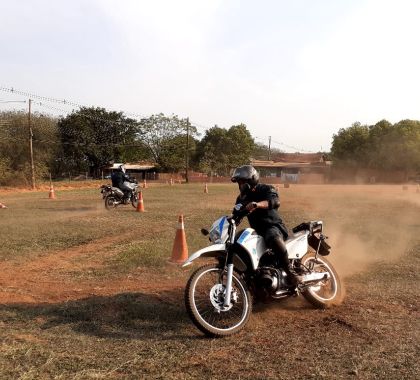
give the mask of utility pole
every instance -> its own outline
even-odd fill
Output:
[[[271,136],[269,136],[269,140],[268,151],[268,161],[272,160],[271,159]]]
[[[188,175],[189,163],[189,124],[189,118],[187,118],[187,124],[186,122],[187,127],[186,132],[186,144],[185,165],[185,173],[186,183],[190,182],[189,181]]]
[[[29,106],[28,119],[29,139],[29,149],[30,155],[31,175],[31,188],[35,190],[35,171],[34,167],[33,148],[33,143],[32,138],[33,140],[33,135],[31,123],[31,105],[32,101],[33,100],[29,99]]]

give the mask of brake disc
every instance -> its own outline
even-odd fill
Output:
[[[225,286],[221,284],[216,284],[211,288],[209,296],[212,304],[217,312],[226,311],[230,310],[237,301],[238,297],[237,292],[232,289],[231,297],[231,301],[227,307],[225,306],[224,305],[225,296],[226,292]]]

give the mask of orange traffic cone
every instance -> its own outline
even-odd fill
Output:
[[[208,192],[208,187],[207,183],[205,183],[204,192],[204,193],[208,193],[209,191]]]
[[[183,214],[179,215],[178,224],[172,251],[172,256],[170,261],[176,263],[182,263],[188,259],[188,249],[187,245],[185,232],[184,227]]]
[[[2,203],[0,203],[0,208],[7,208],[7,206]]]
[[[49,195],[49,199],[54,199],[56,198],[54,190],[52,183],[50,186]]]
[[[147,188],[147,185],[146,178],[143,183],[143,188]]]
[[[140,190],[139,195],[139,197],[137,206],[136,211],[139,212],[144,212],[144,207],[142,193]]]

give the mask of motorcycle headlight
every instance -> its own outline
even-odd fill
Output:
[[[218,228],[214,228],[210,230],[209,236],[210,240],[214,243],[219,244],[217,243],[221,243],[221,239],[220,230]]]
[[[220,244],[227,240],[228,227],[228,223],[226,223],[226,216],[223,216],[214,222],[211,228],[209,233],[209,237],[212,242],[216,244]]]

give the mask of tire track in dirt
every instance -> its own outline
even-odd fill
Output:
[[[146,291],[157,294],[168,291],[172,291],[184,283],[156,274],[151,274],[139,268],[133,272],[118,276],[107,277],[83,278],[83,276],[74,276],[74,272],[85,273],[104,266],[103,262],[117,253],[115,249],[107,249],[116,242],[126,240],[134,236],[132,231],[125,233],[107,237],[95,240],[89,243],[63,250],[48,252],[35,258],[30,255],[26,258],[0,263],[0,303],[6,304],[15,303],[47,303],[74,300],[90,296],[101,296],[112,295],[123,292]]]

